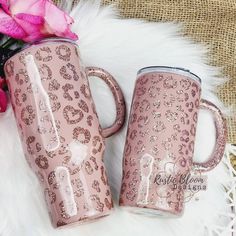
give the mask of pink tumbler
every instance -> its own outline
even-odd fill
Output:
[[[179,68],[163,67],[154,66],[141,69],[138,73],[131,109],[124,153],[123,168],[123,177],[120,198],[120,205],[128,207],[131,211],[153,215],[160,215],[165,216],[182,214],[185,189],[182,185],[182,180],[193,170],[200,172],[208,171],[214,168],[220,161],[223,155],[226,142],[226,124],[221,112],[215,105],[208,101],[201,99],[201,81],[199,77],[187,70]],[[212,112],[216,127],[216,143],[213,153],[205,163],[197,163],[193,161],[194,146],[198,114],[200,108],[206,109]]]
[[[103,155],[105,147],[104,139],[117,132],[123,126],[125,115],[125,105],[122,93],[118,85],[111,75],[102,69],[91,67],[84,68],[81,61],[77,45],[69,40],[61,39],[53,39],[39,42],[28,46],[8,60],[5,65],[5,72],[16,120],[27,160],[42,184],[45,196],[53,225],[56,227],[89,221],[108,215],[113,207],[110,190],[103,161]],[[91,94],[87,76],[97,76],[106,82],[114,96],[117,109],[117,118],[111,127],[103,129],[100,126],[94,103]]]

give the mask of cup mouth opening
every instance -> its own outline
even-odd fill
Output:
[[[21,49],[23,49],[28,46],[31,46],[41,44],[47,42],[66,42],[71,43],[77,45],[76,41],[74,41],[70,39],[66,38],[52,37],[51,38],[47,38],[43,39],[30,43],[26,43],[26,45]]]
[[[194,80],[200,83],[201,83],[201,81],[200,77],[195,74],[189,70],[185,68],[178,67],[164,66],[149,66],[140,69],[137,74],[138,77],[142,75],[143,74],[145,74],[153,72],[162,72],[169,73],[171,72],[179,75],[188,76],[189,78]]]

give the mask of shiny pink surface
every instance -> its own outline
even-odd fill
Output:
[[[140,209],[139,213],[149,213],[156,215],[178,215],[183,211],[184,195],[185,190],[179,182],[181,175],[186,175],[192,171],[195,136],[198,117],[198,113],[200,106],[211,111],[215,118],[217,133],[217,139],[216,148],[213,154],[205,164],[195,164],[194,167],[201,171],[209,170],[215,167],[220,161],[223,155],[226,139],[226,129],[225,122],[219,109],[209,102],[206,101],[200,102],[201,86],[199,79],[193,79],[191,74],[184,72],[184,74],[176,73],[175,69],[163,69],[160,72],[156,71],[143,72],[138,77],[134,92],[124,152],[123,169],[123,177],[120,198],[120,205],[125,206],[136,212],[138,208],[146,208]],[[171,180],[164,183],[163,181],[170,177],[177,180],[175,187]]]
[[[105,147],[104,138],[113,134],[121,128],[124,122],[125,108],[123,96],[119,87],[110,74],[101,69],[93,67],[86,69],[82,66],[77,46],[67,41],[47,41],[28,47],[8,60],[5,66],[5,70],[12,103],[27,161],[38,177],[42,185],[53,225],[56,227],[89,221],[109,214],[113,206],[110,190],[103,161],[103,155]],[[117,109],[117,119],[112,127],[103,130],[100,126],[95,107],[90,90],[87,74],[97,76],[104,80],[112,90],[115,98]]]

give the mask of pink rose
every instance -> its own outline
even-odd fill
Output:
[[[7,98],[6,94],[2,89],[5,85],[5,80],[0,77],[0,113],[5,112],[7,108]]]
[[[70,31],[70,27],[74,20],[66,13],[61,10],[55,6],[51,0],[0,0],[0,33],[7,35],[13,38],[20,39],[26,42],[30,42],[42,39],[48,37],[55,36],[73,39],[74,40],[78,39],[77,35]]]

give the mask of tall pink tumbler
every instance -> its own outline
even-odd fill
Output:
[[[102,69],[92,67],[84,68],[81,61],[77,45],[69,40],[59,39],[52,39],[29,45],[9,59],[5,65],[5,72],[15,116],[27,161],[38,177],[42,185],[53,225],[56,227],[89,221],[108,215],[113,207],[110,190],[103,161],[103,155],[105,147],[104,139],[117,132],[123,126],[125,114],[125,105],[122,93],[118,85],[111,75]],[[117,118],[111,127],[103,129],[100,126],[94,103],[91,94],[87,76],[97,76],[106,82],[115,98],[117,110]]]
[[[189,71],[180,68],[162,67],[157,66],[141,69],[139,72],[135,87],[131,109],[124,153],[123,168],[123,178],[120,197],[120,205],[127,207],[132,211],[151,215],[160,215],[165,216],[182,214],[183,208],[185,188],[182,184],[182,180],[193,170],[200,172],[208,171],[215,167],[220,161],[223,155],[226,142],[226,124],[221,112],[214,104],[205,100],[201,99],[201,81],[199,77]],[[193,157],[198,113],[200,108],[209,110],[212,114],[216,125],[216,140],[215,147],[212,154],[206,162],[202,163],[197,163],[193,161]]]

